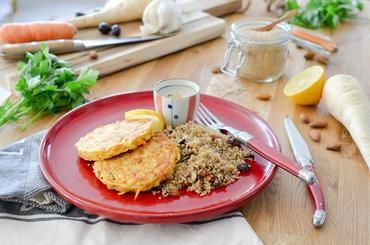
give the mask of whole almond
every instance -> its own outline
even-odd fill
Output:
[[[325,65],[329,63],[329,58],[325,56],[321,55],[317,55],[316,58],[316,60],[320,63]]]
[[[311,123],[310,126],[312,128],[327,128],[328,124],[328,122],[326,120],[322,119],[321,120],[317,120]]]
[[[295,46],[299,49],[303,49],[303,47],[299,45],[297,45]]]
[[[311,51],[307,51],[305,55],[304,56],[305,59],[308,60],[313,60],[315,56],[315,53]]]
[[[216,74],[221,73],[221,70],[219,66],[212,67],[212,71],[211,69],[212,73]]]
[[[310,130],[308,133],[309,137],[314,141],[316,142],[320,142],[321,136],[320,132],[317,130]]]
[[[329,145],[325,148],[328,150],[335,151],[340,151],[341,149],[341,143],[334,143]]]
[[[93,52],[92,50],[89,54],[90,59],[94,60],[98,58],[98,53],[97,52],[93,50]]]
[[[305,113],[301,113],[299,116],[300,119],[303,123],[308,124],[310,123],[310,119],[309,118]]]
[[[271,95],[266,93],[258,93],[257,95],[256,93],[256,98],[258,98],[260,100],[267,101],[271,99]]]

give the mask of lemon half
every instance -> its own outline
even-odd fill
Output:
[[[157,112],[152,110],[146,109],[134,109],[136,110],[132,110],[125,112],[125,120],[129,120],[146,119],[152,120],[154,122],[153,125],[153,133],[158,132],[160,132],[164,130],[165,125],[162,115]]]
[[[300,72],[291,78],[285,86],[284,90],[284,94],[294,101],[296,103],[302,105],[317,105],[321,99],[322,89],[326,79],[325,71],[323,67],[319,66],[312,66]]]

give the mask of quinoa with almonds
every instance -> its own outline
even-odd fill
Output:
[[[161,192],[163,196],[175,196],[179,195],[179,189],[186,187],[188,191],[192,191],[197,193],[201,196],[210,193],[212,189],[230,184],[236,180],[240,174],[240,170],[245,171],[250,167],[245,163],[245,159],[253,159],[253,155],[237,146],[234,140],[230,140],[228,136],[222,134],[207,127],[190,122],[179,126],[175,128],[168,128],[163,132],[177,144],[182,157],[175,167],[173,175],[152,192]]]

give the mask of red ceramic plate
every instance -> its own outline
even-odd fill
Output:
[[[248,172],[243,173],[237,181],[225,187],[219,188],[202,197],[182,189],[180,196],[163,198],[154,195],[150,192],[142,192],[135,201],[133,193],[118,195],[116,191],[108,190],[94,175],[91,167],[84,160],[80,159],[74,145],[84,135],[98,126],[123,119],[124,112],[132,109],[143,108],[154,109],[152,91],[146,91],[114,95],[91,102],[71,111],[58,120],[48,131],[42,143],[40,150],[41,168],[44,175],[48,181],[61,196],[74,205],[91,213],[104,216],[117,221],[141,223],[173,223],[195,221],[218,215],[239,207],[269,184],[277,170],[276,166],[266,160],[256,157],[256,161]],[[236,104],[214,97],[206,95],[201,95],[201,101],[218,117],[227,124],[239,129],[252,133],[262,141],[275,148],[280,149],[276,136],[266,122],[250,111]]]

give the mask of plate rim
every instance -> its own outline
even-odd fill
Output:
[[[57,193],[58,193],[70,203],[84,210],[92,212],[96,214],[95,210],[99,210],[98,215],[101,215],[117,221],[138,220],[151,220],[160,218],[164,220],[176,218],[180,219],[190,215],[195,216],[210,213],[216,213],[228,207],[232,207],[239,206],[247,200],[254,197],[262,190],[267,187],[274,177],[278,169],[277,165],[271,163],[272,166],[269,170],[269,175],[264,179],[260,183],[257,187],[241,198],[238,197],[228,200],[227,204],[223,203],[196,210],[176,211],[176,213],[162,212],[147,212],[143,211],[137,212],[119,209],[113,207],[109,208],[95,204],[85,200],[79,195],[75,195],[66,189],[53,178],[54,174],[49,171],[48,167],[50,163],[48,159],[47,143],[54,134],[59,131],[64,122],[70,115],[83,108],[102,101],[115,97],[125,96],[125,95],[154,93],[152,90],[143,90],[141,91],[132,91],[121,93],[117,93],[99,98],[82,105],[67,112],[51,125],[44,136],[41,143],[39,151],[40,167],[44,177]],[[281,151],[281,146],[277,137],[273,130],[266,121],[254,112],[243,106],[222,98],[202,93],[201,96],[210,97],[213,99],[224,101],[231,104],[236,107],[240,107],[244,110],[246,110],[251,113],[268,128],[270,137],[277,150]],[[133,221],[136,223],[164,223],[162,222],[139,222]],[[111,214],[116,216],[120,216],[120,220],[113,218]],[[176,222],[164,222],[167,223],[178,223]]]

